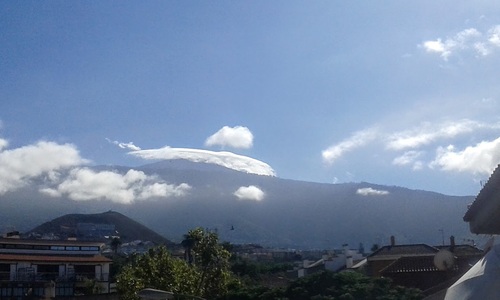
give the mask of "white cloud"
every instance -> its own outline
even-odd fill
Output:
[[[433,52],[438,53],[447,61],[448,57],[451,53],[450,49],[448,48],[451,47],[446,45],[440,40],[442,39],[436,39],[438,40],[428,41],[423,42],[423,46],[427,52]]]
[[[225,126],[205,140],[205,146],[216,146],[216,145],[224,147],[227,146],[235,148],[243,148],[245,149],[253,147],[253,135],[251,131],[246,127],[239,126],[233,127]]]
[[[482,56],[486,56],[490,54],[491,52],[491,51],[485,44],[481,42],[478,42],[473,45],[473,46],[477,53],[481,55]]]
[[[123,149],[127,149],[133,151],[137,151],[142,149],[134,144],[133,142],[123,143],[124,142],[113,141],[107,138],[106,139],[107,141]]]
[[[395,158],[392,163],[395,165],[403,166],[412,164],[414,170],[418,170],[422,169],[423,165],[423,163],[417,159],[421,156],[422,152],[418,151],[408,151],[403,154],[402,155]]]
[[[440,37],[435,40],[430,40],[423,42],[420,46],[430,53],[438,53],[445,61],[449,59],[449,57],[459,52],[471,50],[479,56],[486,56],[492,54],[495,47],[500,47],[500,25],[496,25],[487,30],[486,35],[474,28],[465,29],[454,36],[448,38],[443,41]]]
[[[411,129],[398,131],[392,133],[379,129],[376,133],[366,135],[370,130],[363,131],[353,134],[351,138],[323,151],[323,158],[328,162],[333,162],[348,151],[356,148],[365,147],[369,145],[373,147],[373,157],[383,162],[386,156],[382,153],[377,153],[377,146],[376,141],[381,139],[385,144],[385,150],[395,151],[396,155],[391,158],[391,165],[409,167],[415,171],[430,168],[454,171],[459,170],[472,173],[489,173],[500,161],[500,154],[496,155],[495,151],[490,151],[488,147],[493,142],[485,142],[472,147],[468,147],[463,151],[459,152],[451,148],[447,149],[441,146],[454,142],[461,145],[470,145],[471,141],[497,133],[500,128],[500,123],[494,122],[488,123],[467,119],[462,119],[457,121],[435,122],[426,122]],[[439,149],[435,157],[429,157],[432,148]],[[376,140],[366,137],[378,137]],[[465,161],[465,156],[470,161]]]
[[[253,185],[251,185],[247,187],[243,186],[239,188],[234,193],[234,194],[238,199],[243,200],[249,200],[260,201],[264,199],[265,195],[265,193],[259,188]]]
[[[34,178],[43,175],[47,175],[54,176],[54,172],[87,163],[88,161],[80,157],[79,153],[75,146],[70,144],[58,144],[53,142],[41,141],[38,143],[10,150],[4,150],[0,149],[0,194],[20,188],[26,185]],[[5,142],[2,143],[6,146]]]
[[[183,196],[191,187],[185,183],[177,186],[160,182],[153,176],[148,176],[144,172],[131,169],[124,175],[111,171],[101,171],[97,172],[87,168],[75,168],[70,173],[68,177],[54,188],[45,188],[40,191],[54,197],[59,196],[66,195],[71,199],[79,201],[86,200],[97,200],[106,199],[115,202],[126,204],[132,203],[137,200],[144,200],[150,198]]]
[[[8,144],[8,141],[4,139],[1,139],[0,137],[0,151],[5,150],[3,149],[7,148]]]
[[[491,44],[495,46],[500,47],[500,25],[496,25],[488,30],[488,40]]]
[[[375,139],[377,136],[377,131],[374,129],[366,129],[368,130],[359,131],[355,133],[347,139],[337,144],[331,146],[325,150],[322,151],[322,156],[324,161],[330,164],[334,162],[347,152],[351,151],[355,149],[363,146]]]
[[[196,162],[200,162],[214,164],[218,165],[238,171],[261,175],[276,176],[275,171],[267,164],[261,161],[246,156],[238,155],[227,151],[217,152],[199,149],[179,148],[172,148],[167,146],[159,149],[149,149],[129,152],[129,154],[140,158],[151,160],[161,160],[184,159]]]
[[[357,194],[364,196],[377,195],[375,196],[388,195],[389,193],[389,192],[385,190],[377,190],[370,187],[371,188],[361,188],[356,191],[356,195]]]
[[[443,147],[438,148],[435,160],[431,162],[430,167],[439,167],[441,170],[450,171],[469,172],[475,174],[479,173],[484,174],[490,174],[500,162],[500,137],[492,141],[484,141],[473,146],[470,146],[461,151],[456,151],[453,146]]]
[[[453,122],[447,122],[439,124],[425,123],[418,127],[411,130],[398,132],[389,135],[387,142],[387,148],[394,150],[414,149],[431,143],[443,138],[452,138],[462,134],[470,133],[481,128],[499,128],[498,124],[485,124],[470,120],[466,119]]]

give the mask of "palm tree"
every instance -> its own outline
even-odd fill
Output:
[[[111,242],[111,247],[114,253],[116,254],[118,250],[118,248],[122,243],[119,237],[113,237],[112,241]]]
[[[192,251],[196,244],[196,240],[193,236],[188,233],[189,234],[185,234],[184,237],[183,241],[181,243],[184,249],[184,259],[190,264],[192,264],[194,262],[194,258],[192,254]]]

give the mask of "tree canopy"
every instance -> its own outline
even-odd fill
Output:
[[[163,290],[179,294],[199,296],[209,299],[214,299],[225,295],[231,276],[229,270],[229,252],[220,245],[217,234],[200,228],[196,228],[188,232],[185,238],[190,240],[189,245],[194,259],[183,260],[172,257],[165,247],[161,246],[153,249],[142,255],[137,255],[129,264],[125,266],[117,277],[117,288],[122,300],[138,300],[137,292],[146,288],[151,288]]]

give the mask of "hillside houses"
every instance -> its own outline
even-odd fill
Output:
[[[425,291],[434,287],[453,278],[457,278],[462,275],[475,263],[484,255],[483,251],[472,245],[455,245],[454,237],[451,236],[449,245],[435,246],[430,246],[426,244],[413,244],[397,245],[394,237],[391,237],[391,244],[382,247],[368,256],[365,268],[367,275],[377,277],[384,277],[391,278],[395,284],[410,287],[414,287]],[[441,268],[438,261],[440,253],[446,253],[452,257],[452,262],[447,266]]]

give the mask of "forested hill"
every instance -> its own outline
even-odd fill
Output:
[[[116,234],[121,237],[120,238],[122,242],[127,242],[136,240],[151,241],[157,244],[164,244],[168,245],[173,244],[171,241],[159,234],[140,223],[135,221],[128,217],[120,213],[112,211],[96,214],[68,214],[44,223],[27,232],[32,233],[45,234],[52,233],[59,236],[64,236],[73,234],[76,232],[77,224],[82,223],[102,224],[115,225]]]

